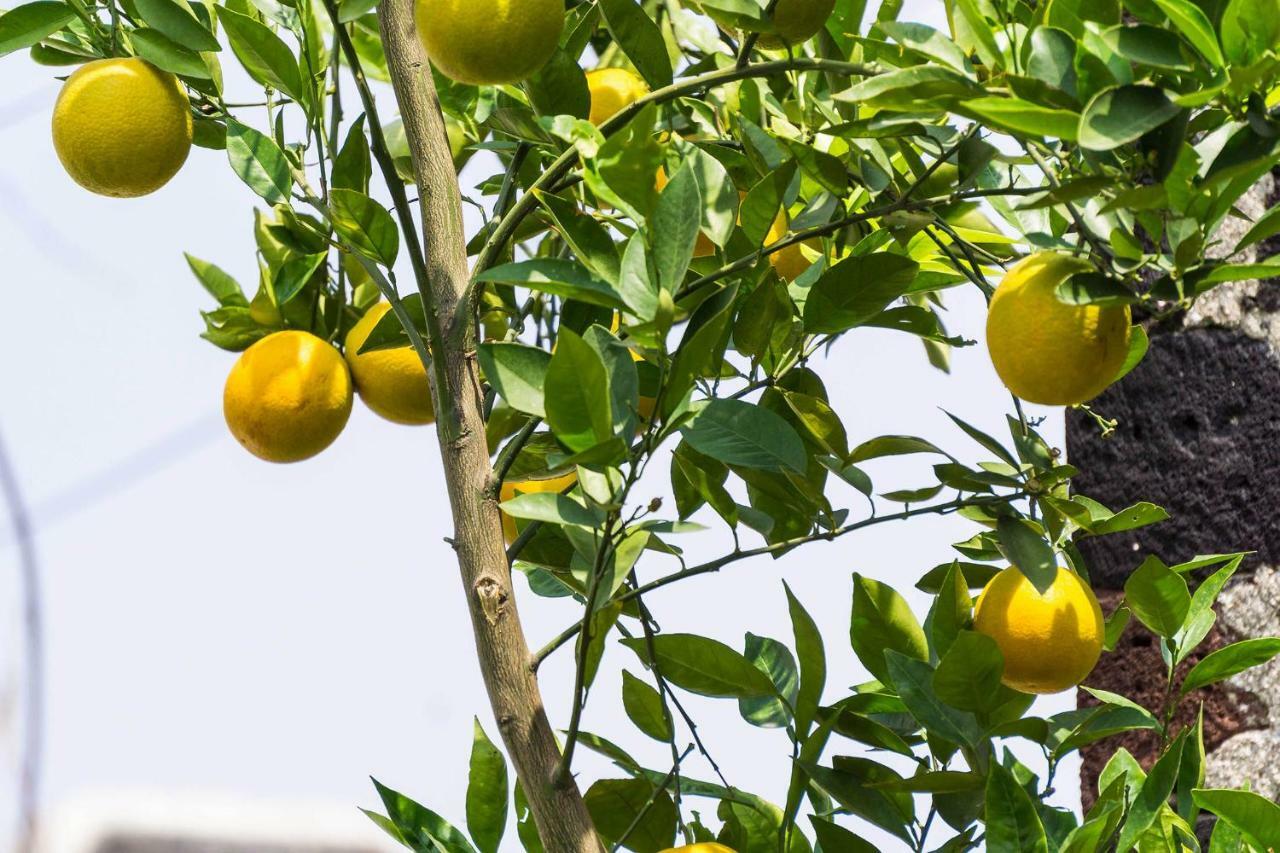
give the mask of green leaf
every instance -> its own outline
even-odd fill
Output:
[[[1216,613],[1213,608],[1219,594],[1238,569],[1243,559],[1243,554],[1237,556],[1201,583],[1194,592],[1188,612],[1176,639],[1177,653],[1175,664],[1181,663],[1195,650],[1208,634],[1216,620]]]
[[[619,281],[620,268],[618,252],[607,231],[592,217],[583,213],[576,204],[558,196],[535,190],[534,195],[550,217],[557,230],[569,244],[577,258],[593,273],[606,281]],[[621,296],[638,316],[644,317],[643,304],[639,305],[629,298],[626,288],[620,283]],[[646,305],[649,299],[656,299],[651,288],[646,288]]]
[[[488,737],[477,718],[474,722],[474,730],[466,798],[466,821],[469,832],[480,853],[497,853],[506,826],[508,807],[508,775],[504,756]]]
[[[1172,32],[1148,25],[1119,25],[1102,33],[1102,41],[1120,56],[1132,62],[1157,68],[1188,71],[1193,67],[1183,56],[1180,39]]]
[[[1211,812],[1246,836],[1250,843],[1261,850],[1280,849],[1280,807],[1264,797],[1250,791],[1222,789],[1198,789],[1193,792],[1194,801],[1202,808]]]
[[[825,272],[809,292],[804,309],[805,330],[811,333],[836,334],[866,323],[880,313],[892,302],[908,292],[920,266],[910,258],[886,252],[849,257]]]
[[[536,258],[494,267],[481,273],[476,280],[503,284],[516,285],[562,297],[576,299],[593,305],[620,310],[627,308],[618,291],[606,281],[596,276],[574,261],[549,258]]]
[[[722,643],[711,639],[688,634],[659,634],[653,638],[656,662],[664,678],[683,689],[705,696],[729,698],[748,698],[774,695],[775,689],[770,679],[740,654]],[[645,638],[624,639],[622,644],[633,650],[647,666],[650,662]]]
[[[838,93],[834,100],[882,108],[922,111],[944,104],[949,100],[980,97],[985,93],[978,84],[957,72],[938,66],[919,66],[874,76]]]
[[[1260,60],[1270,52],[1280,48],[1280,18],[1276,14],[1276,7],[1268,0],[1230,0],[1222,14],[1220,27],[1223,47],[1228,60],[1234,64],[1244,66],[1252,65]]]
[[[1267,637],[1248,639],[1226,646],[1211,653],[1197,663],[1186,676],[1181,689],[1181,695],[1186,695],[1194,690],[1223,680],[1246,670],[1265,664],[1280,653],[1280,638]]]
[[[1048,853],[1048,844],[1044,828],[1029,794],[1018,782],[1012,772],[999,763],[992,762],[988,778],[985,797],[986,848],[989,853]]]
[[[972,714],[949,707],[935,693],[932,686],[934,670],[928,663],[899,653],[891,649],[885,652],[889,679],[911,714],[931,736],[936,736],[958,746],[979,748],[984,740],[981,730]]]
[[[283,153],[273,140],[256,130],[231,119],[227,119],[227,154],[232,170],[256,193],[270,204],[287,203],[293,183],[290,167]]]
[[[617,44],[636,67],[640,74],[654,90],[671,85],[673,77],[671,64],[663,35],[648,13],[634,0],[600,0],[599,7],[603,13],[606,25]]]
[[[548,61],[526,82],[524,88],[538,113],[545,116],[567,115],[586,120],[590,111],[591,96],[584,71],[574,58],[559,47]]]
[[[903,46],[936,60],[962,73],[967,72],[968,64],[965,52],[948,37],[934,28],[922,24],[893,21],[884,21],[877,23],[876,27]]]
[[[796,731],[805,736],[816,716],[826,682],[827,668],[823,639],[819,629],[807,611],[784,582],[793,630],[795,647],[799,665],[800,679],[799,689],[794,702]]]
[[[1190,44],[1215,66],[1221,68],[1224,64],[1224,59],[1213,27],[1208,18],[1199,6],[1192,0],[1153,0]]]
[[[276,305],[281,306],[285,305],[297,295],[324,265],[328,256],[324,252],[311,255],[303,255],[292,258],[276,270],[272,283],[272,289]]]
[[[708,376],[718,376],[722,370],[737,291],[736,285],[732,285],[712,295],[700,305],[691,318],[675,354],[668,379],[663,403],[664,417],[669,416],[682,406],[686,396],[693,387],[697,378]]]
[[[333,187],[337,189],[347,189],[367,194],[372,170],[369,142],[365,134],[365,116],[361,115],[352,125],[348,132],[345,142],[334,160],[331,181]]]
[[[60,30],[76,18],[75,12],[68,4],[51,0],[40,0],[11,9],[0,16],[0,56],[30,47]]]
[[[545,418],[544,393],[547,372],[552,358],[551,354],[542,349],[519,343],[494,342],[478,344],[477,356],[486,379],[512,408],[526,413]]]
[[[1055,550],[1046,540],[1036,524],[1026,519],[1019,519],[1005,516],[998,519],[996,532],[1000,548],[1006,558],[1026,576],[1041,594],[1046,593],[1056,579],[1059,569]]]
[[[947,454],[927,440],[913,436],[881,436],[864,442],[854,449],[849,458],[851,464],[881,457],[922,453]]]
[[[386,787],[374,779],[374,784],[388,812],[388,816],[404,840],[416,850],[425,853],[477,853],[464,834],[439,815],[402,794]]]
[[[506,514],[515,518],[593,528],[603,520],[598,512],[583,505],[567,495],[549,492],[521,494],[501,504],[501,508]]]
[[[236,12],[225,6],[217,6],[217,16],[227,34],[232,49],[248,74],[261,85],[274,89],[292,97],[295,101],[306,102],[306,97],[297,61],[289,47],[267,26],[248,16]]]
[[[779,728],[787,726],[792,720],[791,709],[795,704],[799,683],[799,676],[795,660],[788,648],[777,640],[748,633],[746,637],[745,657],[755,666],[767,675],[775,687],[778,697],[739,698],[739,713],[746,721],[758,727]]]
[[[211,75],[205,62],[199,54],[177,44],[157,30],[146,28],[132,30],[130,36],[137,54],[159,69],[181,76],[202,79],[210,79]]]
[[[1162,508],[1148,502],[1141,502],[1115,513],[1105,520],[1092,524],[1088,529],[1092,535],[1104,535],[1133,530],[1163,521],[1169,518],[1168,512]]]
[[[623,678],[622,694],[624,708],[628,716],[641,732],[660,742],[670,742],[673,734],[668,718],[664,712],[662,699],[658,691],[624,669],[622,674]]]
[[[905,599],[889,586],[855,573],[850,634],[852,648],[859,659],[871,674],[882,682],[888,679],[888,668],[885,658],[886,651],[894,651],[919,660],[928,660],[928,645],[924,632]]]
[[[822,818],[811,814],[809,818],[823,853],[879,853],[879,848],[829,819]]]
[[[544,848],[541,842],[533,816],[521,784],[517,777],[514,788],[513,800],[517,822],[517,833],[522,846],[527,853],[544,853]],[[593,740],[592,736],[584,734],[581,740],[584,745],[591,747]]]
[[[1138,839],[1155,821],[1161,810],[1165,808],[1175,786],[1186,742],[1185,731],[1166,750],[1149,772],[1131,806],[1117,844],[1117,850],[1130,850]]]
[[[1280,205],[1272,208],[1259,218],[1235,246],[1233,253],[1237,253],[1246,248],[1267,239],[1280,233]]]
[[[188,265],[204,289],[223,306],[233,306],[248,307],[249,303],[239,283],[230,275],[215,265],[197,258],[189,254],[185,254]]]
[[[965,102],[958,111],[972,113],[989,125],[1021,135],[1058,138],[1068,142],[1076,141],[1079,131],[1080,115],[1072,111],[1039,105],[1019,98],[984,97]]]
[[[196,18],[187,5],[179,0],[135,0],[135,5],[144,22],[176,43],[192,51],[199,52],[217,52],[221,50],[221,46],[210,30]]]
[[[608,373],[599,353],[571,330],[562,326],[558,333],[556,350],[550,360],[545,379],[545,402],[547,422],[558,439],[572,451],[581,452],[609,439],[614,435]]]
[[[1177,115],[1180,109],[1161,89],[1148,85],[1127,85],[1099,92],[1086,107],[1081,117],[1078,137],[1081,147],[1097,151],[1108,151],[1125,144],[1135,141]]]
[[[1163,637],[1172,637],[1180,630],[1191,605],[1191,598],[1186,581],[1182,576],[1172,571],[1155,557],[1148,557],[1125,582],[1125,603],[1139,620],[1155,633]]]
[[[339,236],[349,245],[361,254],[389,268],[393,267],[399,251],[400,235],[395,222],[390,213],[380,204],[364,194],[354,190],[334,188],[330,194],[330,214],[332,223]]]
[[[670,847],[674,840],[677,826],[676,807],[666,791],[655,791],[654,785],[644,778],[626,779],[597,781],[586,792],[584,800],[596,828],[606,840],[639,853],[656,853]]]
[[[910,838],[906,828],[914,814],[910,794],[885,791],[870,785],[901,780],[900,776],[892,769],[863,758],[837,758],[835,768],[829,768],[810,762],[799,762],[805,773],[845,809],[906,841]],[[761,850],[777,850],[776,840],[773,846]]]
[[[1140,325],[1133,325],[1131,329],[1129,348],[1124,361],[1113,382],[1117,382],[1133,370],[1144,358],[1149,348],[1150,343],[1149,338],[1144,328]]]
[[[678,291],[691,262],[698,235],[702,200],[692,168],[686,163],[676,173],[661,193],[649,225],[649,231],[653,247],[653,262],[657,272],[659,286],[673,293]]]
[[[996,642],[986,635],[966,630],[960,632],[938,665],[933,677],[933,689],[941,700],[958,709],[972,711],[989,711],[1000,698],[999,691],[1004,664],[1003,657]]]
[[[806,456],[803,442],[793,428],[783,418],[764,408],[741,400],[727,399],[713,399],[697,410],[690,421],[680,429],[684,438],[695,450],[727,464],[776,471],[791,470],[802,474],[806,469]]]

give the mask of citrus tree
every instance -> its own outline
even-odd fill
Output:
[[[228,428],[249,451],[271,462],[298,462],[319,453],[342,433],[357,393],[373,411],[399,424],[436,424],[477,653],[505,753],[478,726],[469,773],[465,829],[389,788],[377,824],[412,850],[493,853],[512,814],[527,851],[660,850],[865,851],[871,825],[913,850],[1072,851],[1201,849],[1193,829],[1202,810],[1218,816],[1211,850],[1280,848],[1280,807],[1250,792],[1205,789],[1202,725],[1174,728],[1174,711],[1203,687],[1273,658],[1280,639],[1248,638],[1182,667],[1214,625],[1214,600],[1244,555],[1136,560],[1122,606],[1103,618],[1077,542],[1162,521],[1164,510],[1140,500],[1116,512],[1071,489],[1074,467],[1044,441],[1018,401],[1081,407],[1143,359],[1146,323],[1172,321],[1217,283],[1276,275],[1276,266],[1232,264],[1232,253],[1280,232],[1273,209],[1234,247],[1215,238],[1239,197],[1280,160],[1280,19],[1273,0],[946,0],[948,32],[900,19],[900,0],[412,0],[363,0],[35,0],[0,16],[0,53],[24,51],[67,81],[53,113],[53,145],[71,177],[92,192],[128,198],[157,190],[182,167],[192,144],[220,151],[253,194],[259,279],[246,288],[210,261],[188,258],[214,305],[203,314],[208,342],[239,355],[224,391]],[[951,513],[974,525],[950,564],[916,567],[914,585],[934,596],[928,613],[915,613],[892,587],[855,574],[848,641],[871,679],[850,689],[826,682],[827,656],[844,638],[823,635],[790,589],[779,591],[795,630],[787,640],[749,635],[744,646],[662,629],[645,596],[681,581],[879,525]],[[919,338],[922,358],[941,371],[972,331],[944,327],[942,305],[953,288],[976,288],[990,303],[986,334],[994,367],[1012,393],[1005,435],[988,435],[956,416],[953,447],[909,435],[851,436],[825,392],[822,355],[868,328]],[[732,701],[761,738],[786,738],[793,758],[785,800],[775,803],[687,768],[703,747],[682,698],[691,693]],[[1131,617],[1159,636],[1169,678],[1162,708],[1091,689],[1096,706],[1040,717],[1032,699],[1079,685]],[[1158,732],[1161,754],[1148,768],[1120,748],[1102,772],[1096,804],[1082,817],[1045,804],[1061,760],[1081,747],[1136,728]],[[580,618],[537,652],[521,633],[514,574],[525,606],[544,596],[578,601]],[[549,722],[537,686],[538,665],[556,653],[576,659],[570,718]],[[873,484],[864,462],[911,453],[933,461],[929,482]],[[606,644],[635,655],[618,697],[590,691]],[[620,701],[636,730],[593,734],[580,726],[586,701]],[[580,785],[574,760],[585,748],[607,756],[618,773]],[[234,61],[262,90],[247,103],[229,100],[221,71]],[[470,158],[495,168],[475,200],[460,193],[457,172]],[[643,736],[669,745],[670,764],[647,768],[624,745]],[[717,559],[690,565],[679,542],[692,535],[722,543]],[[635,498],[645,478],[668,478],[675,506]],[[1007,747],[1018,739],[1040,749],[1044,764],[1027,767]],[[463,201],[485,210],[484,227],[464,234]]]

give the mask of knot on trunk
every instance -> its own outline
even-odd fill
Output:
[[[473,588],[481,611],[490,626],[495,626],[503,617],[509,596],[507,590],[497,579],[487,575],[479,578],[475,583]]]

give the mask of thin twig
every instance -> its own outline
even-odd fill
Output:
[[[903,520],[923,515],[947,515],[966,508],[1001,503],[1016,499],[1022,495],[1016,495],[954,500],[943,504],[904,510],[897,513],[873,516],[844,526],[751,549],[735,551],[718,559],[683,569],[661,577],[623,593],[615,600],[625,602],[687,578],[717,571],[730,564],[753,557],[783,552],[808,543],[819,541],[830,541],[852,532],[883,523]],[[582,623],[580,622],[565,630],[535,654],[533,663],[535,667],[578,634]]]

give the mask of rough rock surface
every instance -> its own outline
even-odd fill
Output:
[[[1171,519],[1133,533],[1083,540],[1081,544],[1095,588],[1118,589],[1146,555],[1154,554],[1172,565],[1200,554],[1257,549],[1259,562],[1280,566],[1280,377],[1280,361],[1266,343],[1228,329],[1193,329],[1171,334],[1155,334],[1147,357],[1126,380],[1110,388],[1093,404],[1100,413],[1120,421],[1113,437],[1102,440],[1098,427],[1083,414],[1072,411],[1067,416],[1068,459],[1082,470],[1074,482],[1077,491],[1118,510],[1139,500],[1149,500],[1169,509]]]
[[[1280,494],[1280,278],[1220,285],[1175,323],[1148,329],[1152,343],[1147,359],[1127,379],[1101,396],[1093,405],[1103,415],[1120,421],[1115,437],[1105,441],[1090,418],[1072,410],[1067,413],[1067,455],[1083,472],[1074,482],[1079,491],[1117,509],[1138,500],[1150,500],[1170,509],[1171,520],[1139,532],[1083,542],[1082,547],[1105,605],[1118,603],[1126,578],[1148,553],[1174,563],[1199,554],[1248,549],[1256,551],[1219,599],[1218,622],[1200,654],[1244,637],[1280,636]],[[1271,798],[1280,797],[1280,664],[1273,662],[1187,697],[1177,724],[1187,725],[1202,700],[1205,706],[1208,787],[1247,787]],[[1127,695],[1154,711],[1165,675],[1157,646],[1146,630],[1130,625],[1113,655],[1107,655],[1087,683]],[[1096,779],[1107,754],[1123,744],[1148,767],[1154,757],[1155,739],[1137,734],[1102,742],[1085,751],[1081,794],[1087,808],[1096,795]],[[1246,264],[1280,255],[1280,235],[1233,256],[1232,250],[1251,225],[1248,220],[1228,219],[1209,251],[1214,256]],[[1280,202],[1280,174],[1277,170],[1242,201],[1240,208],[1252,221]],[[1196,830],[1205,841],[1213,820],[1201,819]],[[1080,705],[1094,702],[1082,691]]]

